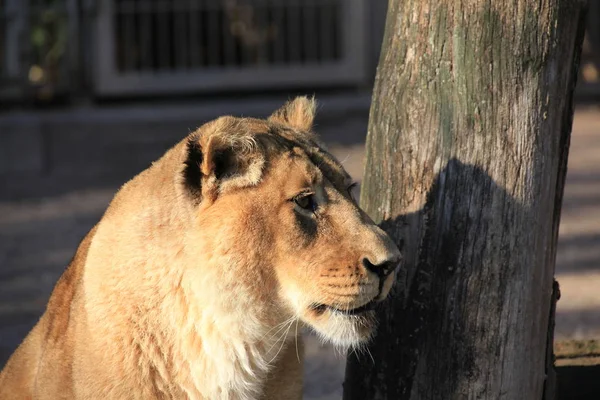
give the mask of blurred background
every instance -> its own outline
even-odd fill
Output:
[[[84,235],[97,222],[117,189],[196,127],[223,114],[265,117],[295,94],[315,94],[321,105],[315,129],[353,176],[360,182],[371,92],[384,28],[387,0],[0,0],[0,368],[42,313],[50,292]],[[558,304],[556,334],[557,339],[600,338],[600,4],[592,1],[576,97],[577,101],[563,209],[556,269],[562,295]],[[308,334],[305,399],[339,399],[345,359]]]

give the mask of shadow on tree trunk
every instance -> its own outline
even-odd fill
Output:
[[[504,368],[486,368],[488,364],[502,364],[507,340],[514,340],[508,351],[522,353],[522,357],[528,357],[530,343],[519,343],[518,338],[505,332],[512,327],[497,317],[502,312],[506,313],[526,311],[521,308],[532,304],[510,304],[512,295],[528,290],[543,297],[533,303],[549,303],[550,294],[533,287],[552,279],[552,275],[538,277],[531,266],[517,261],[510,247],[519,242],[519,249],[535,251],[535,238],[526,231],[515,232],[510,224],[520,225],[525,221],[535,221],[539,213],[524,206],[504,189],[495,183],[481,168],[452,159],[435,179],[422,210],[383,221],[380,226],[394,238],[405,254],[419,255],[419,260],[406,260],[398,275],[393,301],[386,301],[377,312],[381,323],[376,337],[374,337],[368,348],[372,358],[364,352],[355,352],[348,358],[346,377],[357,377],[365,363],[380,363],[375,368],[377,371],[393,371],[393,373],[379,373],[376,385],[344,381],[344,399],[461,398],[467,395],[485,399],[488,384],[502,385],[502,379],[510,379],[512,371],[506,371],[506,375],[488,379],[484,375],[500,371],[504,375]],[[421,225],[420,238],[407,237],[405,227]],[[546,326],[536,326],[540,338],[546,342]],[[415,384],[414,377],[425,375],[429,384]],[[495,271],[489,266],[489,258],[505,267]],[[539,368],[543,370],[545,360],[538,360]],[[500,217],[504,226],[494,227]],[[473,316],[472,320],[465,319],[465,316]],[[543,382],[531,383],[542,386]]]

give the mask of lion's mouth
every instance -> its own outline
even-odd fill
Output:
[[[318,314],[322,314],[327,310],[340,314],[347,315],[351,316],[360,314],[368,311],[373,310],[376,304],[376,300],[375,299],[359,307],[351,309],[342,309],[334,306],[323,304],[318,303],[314,303],[310,308]]]

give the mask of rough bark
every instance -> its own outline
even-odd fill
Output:
[[[394,297],[379,310],[380,326],[365,355],[349,354],[343,399],[549,399],[555,391],[545,375],[552,375],[551,331],[554,261],[573,110],[572,99],[584,29],[585,3],[577,0],[518,0],[512,1],[466,0],[390,0],[385,34],[372,103],[367,144],[367,161],[360,205],[398,242],[405,258]]]

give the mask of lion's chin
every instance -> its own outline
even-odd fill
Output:
[[[373,333],[376,325],[375,311],[369,310],[356,314],[350,314],[341,312],[328,308],[309,310],[303,319],[310,326],[317,332],[322,339],[331,343],[337,347],[345,349],[359,347],[368,341]]]

